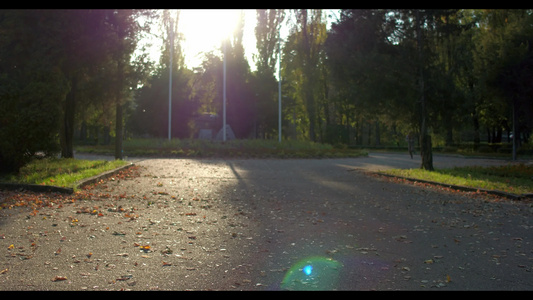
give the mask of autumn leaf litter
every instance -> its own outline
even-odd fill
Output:
[[[240,192],[229,179],[233,174],[219,174],[229,170],[216,167],[218,163],[206,164],[183,160],[179,165],[197,171],[193,173],[168,165],[162,160],[155,163],[132,167],[111,178],[99,182],[71,195],[48,193],[43,194],[1,191],[0,246],[3,256],[0,262],[0,290],[162,290],[265,289],[273,277],[281,277],[288,267],[264,262],[273,254],[271,246],[282,242],[274,240],[274,235],[292,241],[289,233],[295,230],[304,236],[330,223],[335,213],[342,214],[346,211],[324,200],[322,212],[305,207],[305,201],[301,201],[289,211],[281,201],[272,201],[268,211],[256,210],[259,205],[253,191],[246,194]],[[378,239],[368,246],[347,242],[339,245],[337,240],[319,242],[324,254],[335,257],[348,252],[363,256],[357,263],[386,277],[383,281],[387,283],[406,282],[418,287],[444,288],[464,279],[455,274],[469,268],[468,264],[444,267],[452,254],[446,253],[455,243],[472,252],[483,252],[496,264],[510,256],[518,255],[510,249],[491,249],[491,240],[503,238],[482,230],[482,224],[464,222],[463,214],[480,216],[495,228],[507,220],[498,213],[497,207],[506,203],[481,201],[479,205],[467,204],[463,197],[456,198],[454,203],[448,200],[431,208],[443,212],[442,218],[436,218],[428,225],[413,218],[411,230],[398,230],[383,222],[363,233],[346,235],[350,240],[375,238],[388,233],[392,240]],[[443,247],[440,237],[430,237],[429,250],[418,263],[412,265],[412,257],[391,257],[388,264],[369,263],[364,257],[373,256],[387,257],[390,240],[402,247],[416,247],[417,236],[431,233],[431,227],[473,229],[473,233],[457,236]],[[531,257],[529,236],[508,237],[522,256]],[[386,203],[373,202],[369,195],[368,201],[378,213],[396,211],[396,200]],[[354,212],[353,221],[335,221],[333,231],[350,226],[363,226],[358,220],[366,218]],[[268,237],[259,234],[254,228],[263,218],[271,221],[274,227],[265,228]],[[526,260],[516,267],[530,276],[533,265]],[[359,289],[379,289],[377,284],[369,282],[367,286],[359,283]],[[455,205],[454,213],[446,216],[444,205]],[[530,232],[533,226],[525,221],[523,226],[524,232]],[[428,276],[437,269],[441,274],[437,279]],[[352,274],[357,281],[369,280],[361,275]],[[292,239],[293,249],[300,244],[299,239]],[[263,263],[261,267],[254,266],[252,260]],[[284,253],[292,254],[290,245]],[[277,191],[276,197],[288,192]],[[282,222],[294,227],[282,227]],[[246,203],[238,197],[246,197]],[[398,275],[390,275],[393,269]],[[479,239],[480,234],[488,237]]]

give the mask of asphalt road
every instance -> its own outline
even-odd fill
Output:
[[[333,290],[533,290],[533,208],[530,203],[488,198],[474,198],[433,188],[396,183],[366,175],[365,170],[418,167],[421,162],[404,154],[372,154],[365,158],[308,160],[248,159],[243,160],[135,159],[140,175],[134,178],[110,180],[95,187],[90,199],[39,210],[39,214],[31,217],[24,208],[0,211],[0,290]],[[485,165],[510,163],[505,161],[434,156],[435,168],[466,164]],[[99,214],[83,213],[96,210]]]

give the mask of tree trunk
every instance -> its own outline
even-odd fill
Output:
[[[453,122],[452,117],[448,115],[445,119],[446,121],[446,132],[445,145],[447,146],[451,146],[454,144],[453,137]]]
[[[73,143],[74,133],[75,105],[76,101],[77,83],[77,79],[75,75],[72,79],[71,84],[72,84],[71,89],[65,98],[63,120],[61,128],[60,135],[61,157],[64,158],[73,158],[74,156]]]
[[[115,159],[119,160],[123,160],[123,116],[122,97],[123,73],[123,61],[119,58],[117,62],[117,85],[115,93],[116,93],[115,97],[116,105],[116,122],[115,127],[116,125],[115,134]]]
[[[123,119],[122,94],[124,78],[124,64],[122,55],[123,51],[122,43],[123,43],[124,34],[121,30],[120,26],[117,26],[117,34],[119,45],[118,54],[116,58],[117,68],[117,80],[115,92],[116,119],[115,130],[115,160],[123,160]]]
[[[417,22],[417,41],[419,60],[419,64],[420,98],[420,143],[421,153],[422,159],[421,168],[427,170],[433,170],[431,137],[428,132],[426,117],[427,112],[426,108],[425,87],[424,63],[423,54],[423,43],[420,12],[418,10],[416,14]]]
[[[421,153],[422,159],[421,168],[425,170],[433,171],[434,170],[433,166],[432,155],[432,147],[431,136],[428,134],[424,135],[422,135],[420,139],[421,147]]]
[[[313,95],[311,91],[309,91],[311,87],[308,85],[304,85],[308,87],[307,91],[305,93],[306,100],[307,106],[306,104],[309,121],[309,137],[312,142],[316,142],[316,129],[315,125],[316,117],[316,112],[314,99]],[[308,78],[307,81],[308,83]]]
[[[85,120],[83,120],[81,124],[80,130],[80,134],[79,137],[80,141],[85,142],[86,142],[87,138],[87,125]]]
[[[474,113],[472,114],[474,129],[474,150],[476,150],[479,148],[480,142],[480,131],[479,120],[475,109],[474,108]]]
[[[123,126],[122,107],[121,103],[120,103],[117,98],[116,109],[116,124],[115,151],[115,159],[120,160],[124,159],[123,158],[123,151],[122,153],[123,145]]]
[[[380,140],[380,127],[379,120],[376,119],[375,122],[375,144],[376,146],[380,146],[381,145]]]

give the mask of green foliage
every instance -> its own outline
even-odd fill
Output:
[[[0,15],[0,26],[4,29],[2,39],[10,42],[5,44],[0,50],[0,117],[0,162],[0,172],[16,172],[38,152],[48,155],[58,151],[58,137],[61,102],[70,88],[63,72],[53,63],[58,54],[53,50],[55,40],[50,38],[50,31],[54,32],[57,28],[41,28],[37,27],[32,30],[27,29],[31,26],[37,24],[38,20],[52,23],[55,19],[51,14],[45,13],[41,14],[31,11],[25,14],[19,11],[3,11]],[[11,59],[1,59],[7,57]]]
[[[139,77],[132,67],[121,68],[117,72],[117,58],[123,60],[122,65],[129,65],[131,54],[135,47],[136,35],[139,29],[135,26],[137,11],[89,10],[1,10],[0,15],[0,44],[0,165],[0,172],[16,172],[38,152],[48,155],[56,154],[61,147],[62,156],[72,156],[72,142],[77,119],[90,119],[98,110],[99,118],[109,126],[110,117],[106,115],[110,112],[109,98],[121,93],[129,85],[137,85],[133,81]],[[117,34],[116,29],[120,27],[122,32]],[[115,124],[123,124],[121,120]]]
[[[144,86],[137,90],[135,97],[135,106],[136,108],[128,119],[126,124],[127,128],[137,135],[143,135],[147,134],[151,136],[160,137],[168,136],[168,113],[169,103],[168,94],[169,74],[168,70],[160,72],[153,75],[149,78]],[[178,69],[173,71],[172,97],[172,126],[171,131],[173,137],[184,138],[188,138],[191,131],[189,125],[199,107],[199,103],[190,97],[192,91],[189,83],[192,79],[193,75],[189,70],[183,69]]]
[[[488,132],[490,143],[501,143],[502,131],[513,131],[520,144],[526,145],[533,128],[533,106],[531,100],[533,15],[531,10],[505,10],[437,9],[421,10],[399,9],[342,10],[339,17],[327,31],[324,10],[262,10],[258,11],[256,72],[252,72],[244,56],[242,19],[232,40],[227,42],[227,120],[239,138],[270,138],[277,135],[277,80],[273,73],[276,67],[277,31],[285,16],[293,18],[288,36],[282,45],[282,122],[284,138],[334,144],[402,146],[406,134],[412,130],[421,137],[428,128],[434,142],[450,147],[463,141],[462,133],[472,131],[470,137],[479,146],[482,132]],[[167,135],[167,96],[170,12],[147,10],[1,10],[0,19],[0,171],[16,171],[38,152],[49,154],[56,153],[59,146],[66,157],[71,153],[74,133],[81,125],[91,128],[92,138],[96,140],[98,128],[116,136],[116,153],[120,154],[123,119],[126,119],[126,132],[162,137]],[[184,67],[180,36],[176,34],[174,52],[173,137],[188,138],[195,135],[194,117],[203,113],[222,114],[222,51],[209,52],[201,68],[189,70]],[[164,48],[159,69],[154,69],[144,61],[145,53],[132,57],[141,33],[148,31],[139,21],[142,15],[147,24],[160,19],[163,33]],[[510,147],[503,147],[499,152],[510,152]],[[220,117],[216,129],[222,126]],[[417,19],[425,25],[418,26]]]
[[[533,17],[532,10],[496,10],[440,9],[418,10],[403,9],[393,10],[371,9],[367,10],[341,10],[339,20],[333,23],[326,42],[331,91],[335,93],[332,103],[334,110],[343,116],[340,120],[353,120],[349,126],[360,143],[367,140],[358,138],[362,129],[366,131],[368,120],[379,119],[387,130],[406,132],[411,130],[422,131],[422,119],[426,122],[434,141],[450,146],[461,141],[461,134],[472,131],[473,140],[478,147],[483,131],[488,132],[490,142],[500,144],[503,130],[512,131],[512,108],[516,116],[516,135],[522,143],[527,141],[533,128],[533,106],[530,100],[531,90],[531,28]],[[424,27],[417,26],[416,20],[422,20]]]

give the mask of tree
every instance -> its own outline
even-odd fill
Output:
[[[280,39],[279,34],[285,15],[285,10],[275,10],[277,9],[263,10],[259,9],[257,12],[257,24],[255,30],[258,54],[254,56],[257,70],[253,79],[253,89],[255,92],[255,104],[254,108],[255,112],[255,136],[259,135],[263,137],[273,135],[276,130],[277,111],[278,87],[275,76],[276,66]]]
[[[132,66],[130,63],[132,55],[135,49],[140,28],[136,18],[143,11],[129,10],[110,10],[106,12],[106,23],[108,30],[108,44],[111,61],[115,64],[114,68],[115,74],[113,83],[114,87],[113,96],[115,104],[116,121],[115,126],[115,159],[122,159],[123,155],[122,150],[124,121],[123,116],[123,106],[127,100],[127,92],[131,82]]]
[[[483,101],[479,106],[485,122],[500,132],[504,126],[513,132],[513,158],[516,158],[516,150],[524,139],[526,142],[533,127],[531,120],[533,112],[533,105],[531,104],[532,92],[530,81],[532,77],[532,29],[533,19],[531,10],[485,10],[477,11],[480,20],[474,59],[478,90],[485,90]]]
[[[254,94],[250,87],[250,79],[251,77],[250,68],[244,54],[244,47],[242,42],[244,29],[244,14],[241,14],[239,21],[233,34],[233,37],[222,42],[226,44],[225,54],[226,66],[226,70],[227,118],[227,124],[230,124],[237,138],[247,138],[253,130],[254,111],[253,107],[254,103]],[[223,74],[220,73],[221,78]]]
[[[62,58],[60,33],[62,29],[60,18],[52,12],[33,10],[2,10],[0,14],[0,72],[0,172],[16,172],[39,151],[52,156],[58,149],[58,132],[61,113],[60,104],[69,90],[68,80],[56,63]]]
[[[408,115],[409,109],[405,104],[405,98],[408,97],[407,91],[401,84],[407,81],[408,76],[406,72],[402,73],[403,80],[399,80],[399,70],[408,70],[401,60],[393,60],[393,55],[399,53],[388,39],[392,34],[390,22],[386,17],[388,13],[384,10],[342,10],[338,22],[333,23],[326,42],[327,64],[330,71],[330,86],[337,109],[348,132],[353,125],[359,132],[366,123],[363,118],[375,120],[382,114],[388,114],[393,121]],[[357,138],[358,143],[362,142],[362,138]]]
[[[369,119],[385,120],[395,131],[399,124],[410,131],[414,129],[419,134],[422,160],[421,168],[433,170],[431,136],[443,130],[448,144],[452,143],[455,120],[464,119],[466,114],[462,113],[461,105],[468,107],[466,99],[472,99],[472,81],[467,71],[472,69],[472,61],[465,33],[471,34],[472,21],[465,21],[461,11],[457,10],[343,10],[337,23],[333,24],[326,44],[328,63],[331,71],[332,85],[337,98],[351,98],[350,102],[357,114]]]
[[[295,84],[300,85],[294,90],[300,93],[297,97],[301,97],[306,114],[308,128],[307,135],[311,141],[318,141],[317,133],[320,127],[320,108],[319,89],[324,88],[320,83],[320,75],[322,75],[320,64],[325,62],[321,58],[321,54],[327,35],[325,24],[323,21],[323,11],[319,9],[310,11],[303,9],[294,11],[295,21],[291,34],[284,50],[284,57],[290,61],[284,63],[288,69],[284,71],[286,75],[285,78],[291,78],[291,84]]]
[[[285,11],[281,9],[268,9],[270,10],[257,9],[257,24],[255,30],[256,41],[258,54],[254,56],[256,63],[258,73],[265,73],[273,76],[275,72],[276,68],[279,38],[279,34],[285,15]]]

